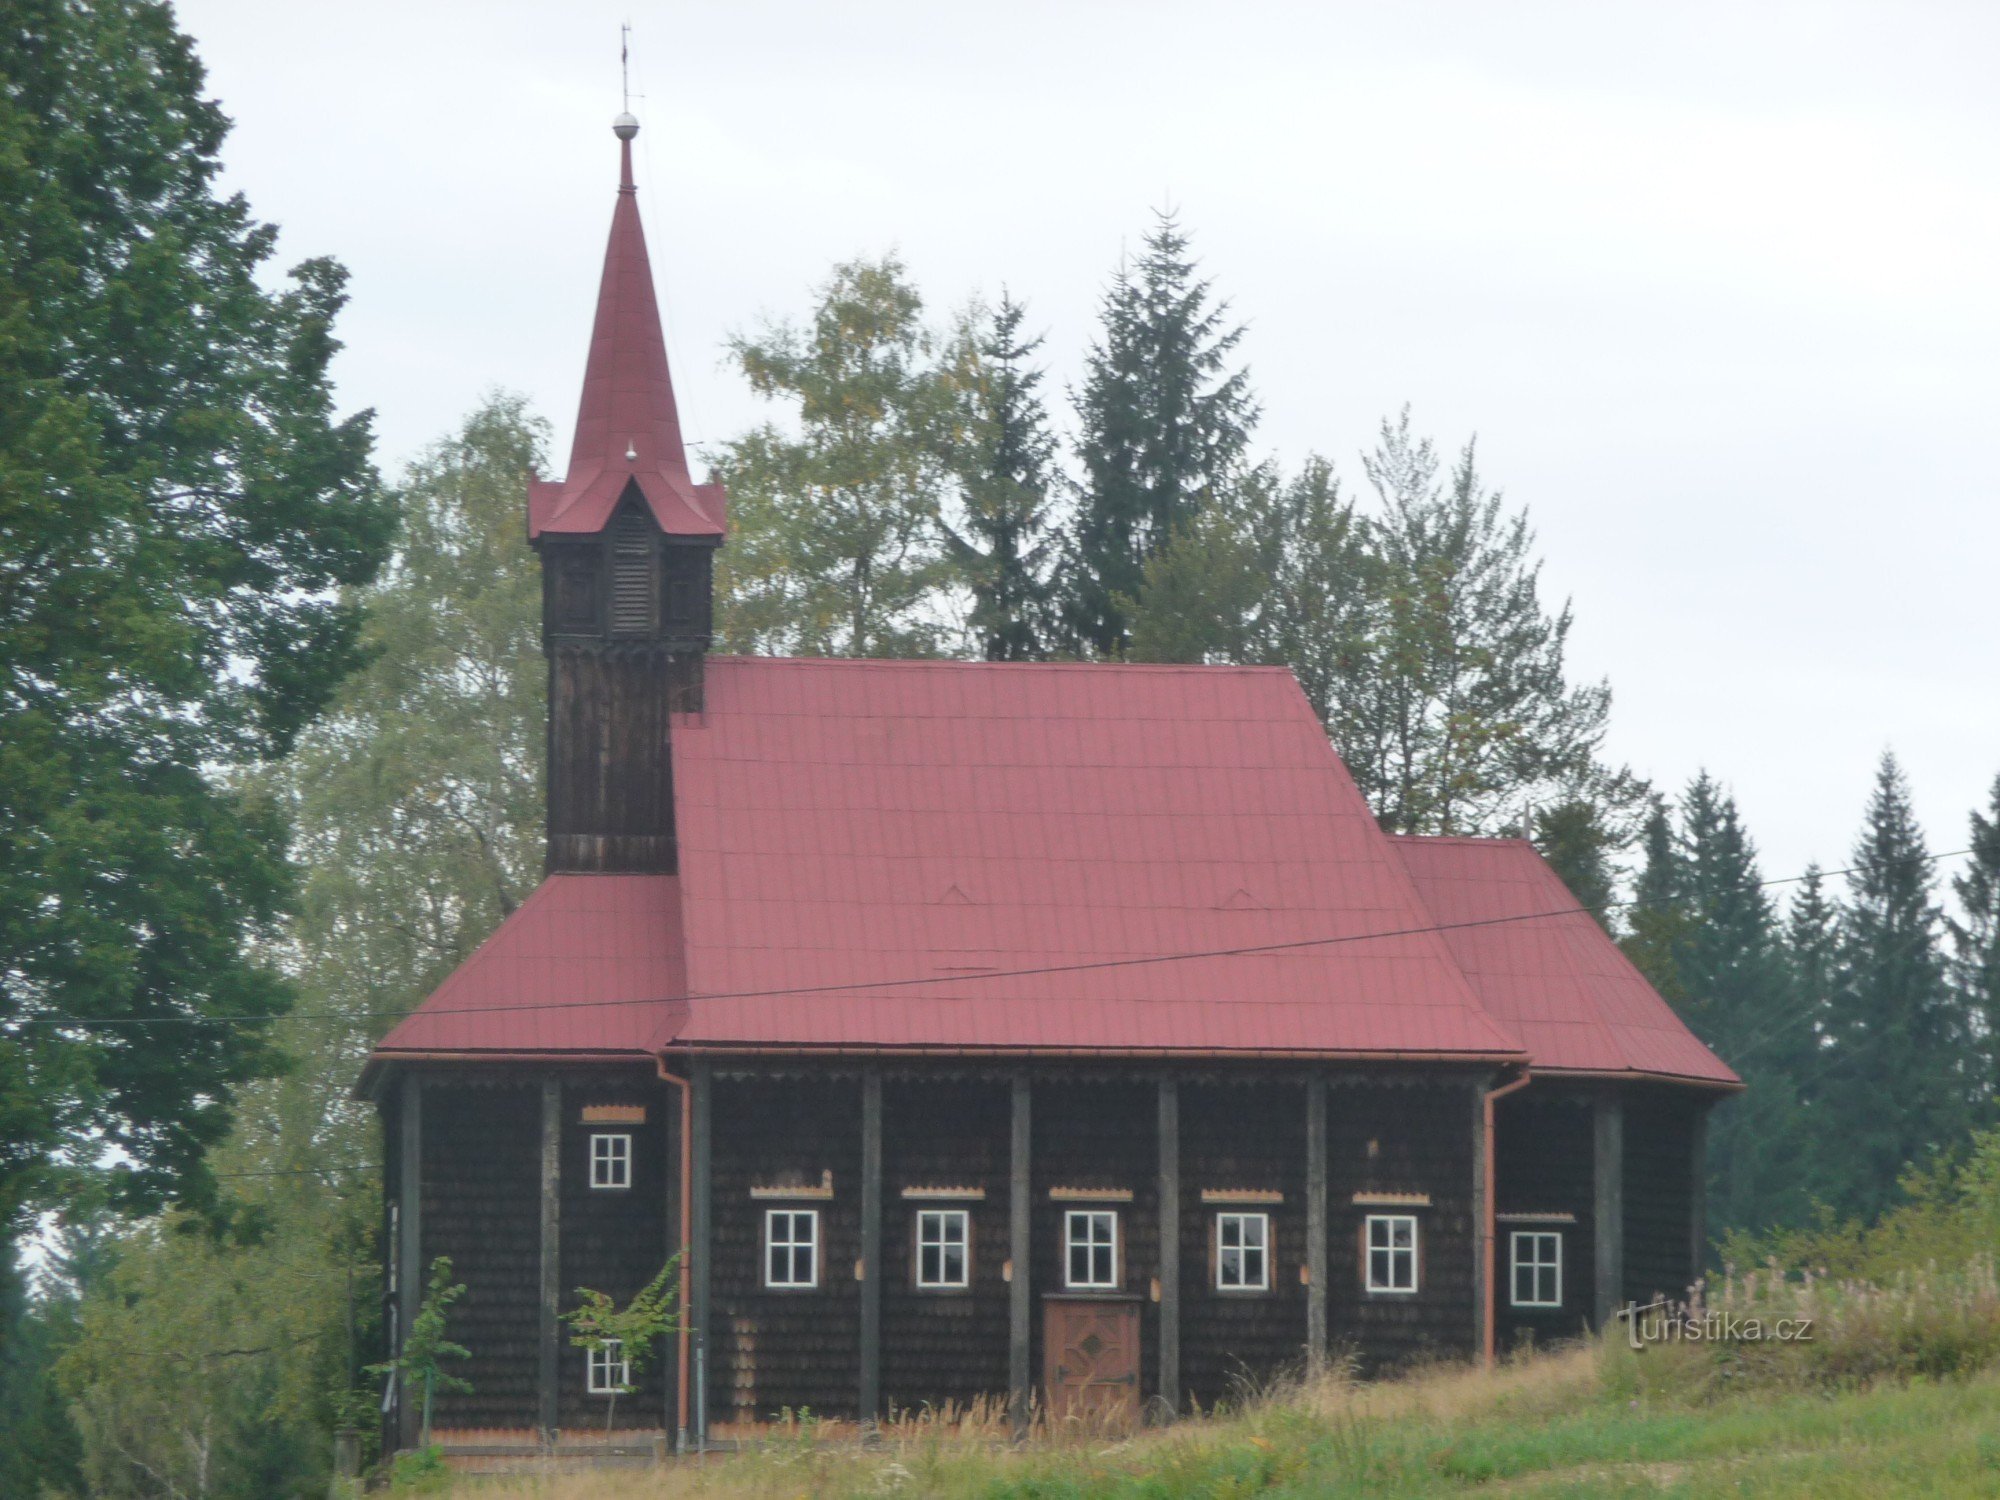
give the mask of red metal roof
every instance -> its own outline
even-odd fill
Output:
[[[597,533],[604,528],[628,485],[636,485],[660,526],[670,535],[719,538],[725,533],[723,486],[694,484],[684,450],[650,266],[631,171],[630,140],[621,141],[621,181],[608,242],[569,467],[563,482],[529,482],[529,533]]]
[[[1412,875],[1429,913],[1488,1012],[1519,1036],[1530,1052],[1534,1072],[1630,1072],[1719,1084],[1738,1084],[1738,1076],[1696,1038],[1594,919],[1578,909],[1576,899],[1531,844],[1516,840],[1395,837],[1388,840]]]
[[[713,658],[708,666],[705,712],[675,721],[672,754],[691,1010],[666,1045],[1085,1049],[1519,1056],[1519,1044],[1483,1013],[1439,938],[1423,933],[1259,953],[1152,962],[1164,955],[1403,931],[1428,925],[1421,904],[1289,673],[1280,669]]]
[[[442,985],[378,1044],[377,1057],[414,1053],[514,1054],[560,1052],[643,1053],[662,1029],[671,1030],[686,1006],[674,998],[685,994],[679,883],[675,876],[561,874],[548,877]]]

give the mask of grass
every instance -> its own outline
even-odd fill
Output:
[[[782,1437],[761,1450],[642,1472],[526,1475],[458,1481],[454,1500],[774,1500],[793,1497],[935,1496],[985,1500],[1228,1500],[1248,1496],[1678,1496],[1859,1497],[2000,1495],[2000,1375],[1990,1371],[1948,1380],[1893,1378],[1841,1389],[1811,1379],[1718,1383],[1711,1354],[1684,1346],[1639,1353],[1607,1345],[1533,1355],[1488,1372],[1449,1368],[1372,1386],[1334,1378],[1269,1392],[1243,1409],[1123,1440],[1088,1434],[1054,1435],[1016,1452],[993,1440],[989,1424],[906,1419],[890,1425],[879,1449]]]

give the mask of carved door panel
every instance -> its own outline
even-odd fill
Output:
[[[1132,1301],[1050,1300],[1044,1302],[1045,1387],[1049,1414],[1054,1421],[1077,1416],[1095,1422],[1115,1422],[1136,1416],[1139,1405],[1139,1306]]]

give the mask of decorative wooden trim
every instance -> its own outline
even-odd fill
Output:
[[[987,1195],[984,1187],[970,1186],[911,1186],[900,1189],[900,1197],[905,1200],[922,1201],[983,1201]]]
[[[1540,1212],[1528,1211],[1506,1212],[1496,1214],[1496,1221],[1502,1223],[1552,1223],[1573,1224],[1577,1222],[1577,1217],[1573,1212],[1557,1211]]]
[[[647,1118],[647,1107],[643,1105],[613,1105],[585,1105],[581,1111],[581,1122],[585,1124],[644,1124]]]
[[[1052,1186],[1048,1191],[1049,1200],[1064,1202],[1132,1202],[1134,1195],[1130,1188],[1100,1188],[1069,1186]]]
[[[1283,1191],[1256,1189],[1202,1189],[1200,1195],[1200,1201],[1205,1204],[1234,1204],[1275,1205],[1284,1203]]]
[[[1390,1208],[1407,1208],[1430,1207],[1432,1202],[1429,1193],[1371,1192],[1355,1192],[1351,1201],[1358,1206]]]
[[[822,1172],[822,1181],[817,1185],[755,1184],[749,1188],[749,1197],[754,1200],[787,1199],[820,1200],[831,1200],[834,1196],[833,1173],[828,1169]]]

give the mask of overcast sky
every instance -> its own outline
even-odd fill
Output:
[[[284,257],[333,254],[354,273],[338,376],[344,402],[376,409],[385,469],[448,429],[492,386],[525,392],[568,440],[615,176],[618,22],[631,20],[641,196],[689,439],[723,440],[761,414],[719,355],[727,333],[800,312],[835,260],[895,249],[937,311],[1006,285],[1029,302],[1059,386],[1074,378],[1106,275],[1165,200],[1180,207],[1208,271],[1250,328],[1242,348],[1265,408],[1259,443],[1289,463],[1319,450],[1354,484],[1377,421],[1403,404],[1446,446],[1477,432],[1487,475],[1533,513],[1552,595],[1575,600],[1575,668],[1614,683],[1613,752],[1670,789],[1705,765],[1734,786],[1772,877],[1846,860],[1877,756],[1891,745],[1907,764],[1934,849],[1963,847],[1966,815],[2000,771],[2000,532],[1994,445],[2000,335],[2000,7],[1988,3],[1464,4],[886,3],[858,0],[710,4],[185,0],[179,8],[230,116],[229,182],[281,228]]]

